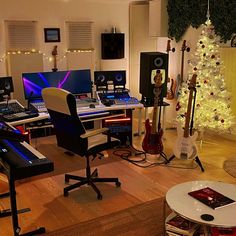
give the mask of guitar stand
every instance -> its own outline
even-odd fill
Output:
[[[197,155],[194,159],[196,163],[197,163],[200,168],[203,173],[204,171],[204,169],[202,164],[198,156]],[[175,155],[172,155],[166,162],[165,164],[167,164],[171,162],[175,157]]]
[[[192,109],[192,113],[190,125],[190,135],[192,135],[193,127],[194,116],[195,106],[196,98],[196,94],[197,92],[195,87],[194,89],[193,104]],[[198,156],[197,155],[194,159],[196,163],[197,163],[200,168],[203,173],[204,171],[204,169],[202,164]],[[167,164],[171,162],[171,159],[172,161],[175,157],[175,155],[172,155],[168,160],[166,163]]]
[[[168,159],[165,153],[163,152],[161,152],[160,155],[164,160],[164,164],[168,163],[169,160]]]

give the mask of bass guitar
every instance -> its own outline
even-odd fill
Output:
[[[171,80],[168,76],[167,87],[167,92],[166,99],[170,100],[174,99],[175,95],[176,84],[174,79],[171,78]],[[175,52],[175,48],[171,48],[171,44],[170,46],[171,40],[168,40],[167,43],[167,47],[166,52],[167,50],[168,57],[169,59],[169,53],[170,51]],[[169,64],[169,61],[168,62]]]
[[[54,46],[53,50],[52,51],[53,61],[54,67],[52,69],[53,73],[54,72],[58,71],[57,64],[57,57],[58,53],[57,50],[57,46]]]
[[[190,82],[189,87],[189,96],[188,101],[187,112],[185,118],[185,124],[184,131],[182,128],[180,124],[178,124],[177,129],[177,131],[178,137],[173,150],[174,155],[178,158],[183,160],[192,159],[196,157],[197,155],[197,148],[195,142],[197,138],[198,135],[196,131],[191,137],[189,126],[191,113],[192,107],[193,92],[194,92],[196,85],[196,79],[197,75],[195,74],[194,74]]]
[[[178,99],[179,91],[179,90],[184,80],[184,59],[185,51],[189,52],[190,51],[190,47],[187,47],[186,42],[186,40],[183,40],[182,46],[181,49],[181,70],[180,74],[178,74],[176,81],[177,82],[176,85],[176,96]]]
[[[159,112],[159,116],[158,129],[157,128],[157,117],[158,111],[157,113],[159,99],[162,89],[162,75],[159,70],[159,73],[155,76],[154,80],[155,84],[154,91],[154,96],[155,94],[154,101],[153,113],[152,122],[152,126],[148,118],[145,122],[145,129],[146,131],[145,136],[142,143],[142,147],[145,152],[151,154],[161,154],[163,150],[163,146],[162,141],[163,131],[161,128],[160,120],[161,112]],[[161,110],[161,105],[160,108]]]

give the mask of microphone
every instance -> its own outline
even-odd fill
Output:
[[[34,92],[32,89],[29,94],[27,107],[28,109],[29,111],[30,109],[30,102],[32,97],[34,93]]]

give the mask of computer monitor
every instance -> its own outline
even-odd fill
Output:
[[[11,94],[9,93],[14,92],[13,81],[12,82],[12,77],[8,76],[6,77],[0,77],[0,101],[2,101],[5,95],[11,96],[9,95]]]
[[[50,87],[55,87],[64,89],[76,95],[79,94],[91,93],[92,89],[91,74],[89,69],[85,69],[83,70],[71,70],[67,71],[49,72],[27,73],[23,73],[22,76],[23,85],[24,89],[25,99],[28,100],[42,99],[41,92],[43,88]]]

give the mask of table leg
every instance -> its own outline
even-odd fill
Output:
[[[139,137],[142,133],[142,108],[139,108],[138,115],[138,135]]]
[[[210,236],[209,231],[209,227],[205,225],[201,226],[203,227],[204,235],[205,236]]]

